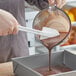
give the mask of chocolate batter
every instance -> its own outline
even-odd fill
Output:
[[[40,41],[42,42],[45,47],[46,45],[46,47],[49,51],[49,70],[51,70],[51,58],[50,60],[51,56],[51,49],[56,45],[64,39],[62,38],[66,38],[65,37],[67,33],[67,32],[63,33],[60,33],[60,35],[56,37],[45,39]]]
[[[34,69],[43,75],[45,76],[55,74],[62,72],[72,71],[71,70],[71,69],[67,67],[58,65],[57,66],[53,66],[52,68],[51,63],[51,49],[59,43],[66,37],[67,33],[68,32],[60,32],[60,35],[56,37],[45,39],[40,41],[42,42],[45,47],[46,45],[46,47],[49,51],[49,67],[45,67]]]
[[[63,66],[57,65],[55,66],[53,66],[51,67],[51,71],[49,71],[48,67],[43,67],[35,69],[35,71],[36,71],[43,75],[44,76],[46,76],[56,74],[64,72],[72,71],[72,70],[64,65],[65,66],[61,65]]]

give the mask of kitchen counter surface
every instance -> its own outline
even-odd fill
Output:
[[[0,63],[0,76],[14,76],[13,69],[12,62],[9,62],[5,63]]]

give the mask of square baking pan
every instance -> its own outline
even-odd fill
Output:
[[[13,63],[14,70],[13,68],[13,70],[16,76],[44,76],[33,69],[37,68],[44,67],[48,66],[48,61],[49,57],[48,59],[48,54],[38,54],[36,55],[35,55],[27,57],[22,57],[14,58],[12,59]],[[76,67],[76,63],[75,65],[76,61],[75,61],[76,55],[74,55],[70,52],[66,51],[62,51],[60,52],[56,52],[52,53],[51,58],[51,65],[63,65],[64,64],[68,67],[72,69],[72,71],[68,72],[58,73],[60,74],[49,75],[52,76],[76,76],[76,70],[75,72]],[[69,63],[70,61],[70,65]]]

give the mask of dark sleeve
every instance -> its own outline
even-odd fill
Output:
[[[31,5],[34,5],[40,9],[43,9],[48,7],[49,5],[48,4],[48,0],[24,0]]]

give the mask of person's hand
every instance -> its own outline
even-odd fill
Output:
[[[66,1],[67,0],[48,0],[49,4],[51,5],[55,5],[55,3],[57,7],[61,8],[65,5]]]
[[[3,36],[11,34],[16,34],[18,31],[18,23],[14,16],[10,13],[1,9],[0,10],[0,36]]]

